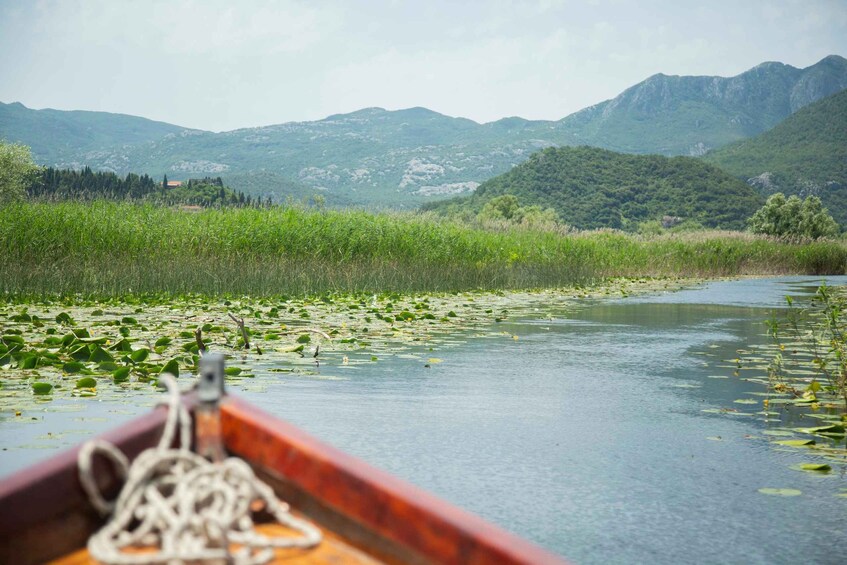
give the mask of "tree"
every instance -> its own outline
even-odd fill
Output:
[[[839,232],[839,227],[826,208],[823,207],[819,198],[812,195],[801,201],[795,194],[786,199],[783,193],[774,193],[766,202],[748,221],[751,231],[755,233],[784,237],[805,237],[814,239],[836,236]]]
[[[33,161],[30,150],[28,146],[0,141],[0,204],[25,197],[28,189],[35,183],[40,169]]]
[[[506,221],[513,224],[519,224],[527,226],[540,227],[547,226],[558,223],[559,218],[556,212],[551,208],[542,209],[539,205],[521,206],[518,198],[510,193],[490,199],[485,205],[477,217],[484,222],[493,220]]]
[[[487,202],[480,213],[480,218],[484,220],[519,220],[516,216],[521,209],[517,196],[506,194],[493,198]]]

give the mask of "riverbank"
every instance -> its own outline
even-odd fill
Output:
[[[28,295],[83,293],[100,297],[142,292],[185,294],[276,296],[283,294],[318,294],[328,292],[424,292],[546,288],[593,284],[615,277],[702,277],[797,274],[842,274],[847,266],[847,246],[843,241],[790,244],[744,233],[700,232],[647,238],[610,231],[572,232],[565,230],[467,226],[417,214],[391,213],[377,214],[360,211],[314,211],[292,208],[206,210],[198,213],[126,203],[93,202],[89,203],[20,203],[0,208],[0,292]]]

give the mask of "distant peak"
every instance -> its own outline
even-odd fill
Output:
[[[781,62],[775,61],[765,61],[752,68],[755,69],[765,69],[772,68],[787,67],[791,66]]]
[[[834,63],[842,65],[847,64],[847,59],[839,55],[832,54],[825,57],[819,61],[816,65],[823,64],[830,64]]]
[[[378,107],[367,107],[347,113],[332,114],[323,120],[330,121],[334,121],[354,117],[363,117],[386,113],[387,112],[384,108]]]
[[[417,106],[404,109],[395,110],[394,113],[406,115],[419,116],[433,116],[441,116],[442,114],[421,106]]]

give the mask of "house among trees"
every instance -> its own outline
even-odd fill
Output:
[[[182,182],[180,181],[169,181],[166,175],[165,175],[163,179],[162,188],[165,189],[177,188],[182,186]]]

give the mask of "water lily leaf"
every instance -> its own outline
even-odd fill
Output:
[[[69,353],[70,357],[78,361],[86,361],[90,358],[91,354],[90,348],[86,345],[83,345],[76,347]]]
[[[69,347],[78,341],[78,339],[72,332],[62,337],[61,345],[65,348]]]
[[[150,350],[145,348],[136,350],[130,353],[130,359],[135,363],[140,363],[146,360],[149,356]]]
[[[311,336],[307,334],[303,334],[299,336],[298,337],[296,341],[299,343],[303,343],[303,344],[312,342],[311,341]]]
[[[166,336],[158,339],[155,343],[155,347],[161,347],[166,346],[172,343],[172,338]]]
[[[34,369],[38,364],[39,356],[32,354],[34,355],[26,355],[22,357],[18,360],[18,369]]]
[[[758,401],[753,399],[738,399],[734,400],[734,403],[748,405],[753,405],[758,403]]]
[[[804,471],[823,472],[827,472],[831,471],[831,466],[827,464],[815,463],[805,463],[798,465],[799,469]]]
[[[122,367],[113,372],[112,376],[115,383],[119,383],[124,382],[128,380],[130,375],[130,367]]]
[[[74,362],[68,362],[63,365],[63,371],[70,374],[84,372],[86,368],[84,364],[80,362],[76,361]]]
[[[126,325],[137,325],[138,323],[137,319],[133,317],[128,316],[121,318],[121,324]]]
[[[171,359],[161,369],[160,373],[170,373],[175,377],[179,377],[179,365],[177,359]]]
[[[838,424],[827,425],[805,428],[794,428],[799,432],[811,434],[838,435],[845,435],[845,426]]]
[[[73,318],[66,312],[62,312],[55,317],[55,321],[60,324],[67,325],[75,325]]]
[[[32,387],[33,393],[37,395],[45,395],[51,393],[53,386],[52,384],[43,382],[33,382]]]
[[[114,361],[114,357],[98,345],[92,349],[89,361],[101,363],[104,362],[110,362]]]
[[[773,442],[780,445],[800,447],[801,446],[806,446],[815,445],[816,441],[812,439],[793,439],[789,440],[780,440]]]
[[[91,377],[84,377],[76,380],[76,388],[93,388],[97,386],[97,382],[95,378]]]
[[[796,489],[784,488],[759,488],[758,492],[766,495],[779,496],[791,497],[792,496],[798,496],[802,494],[802,491]]]
[[[230,366],[225,368],[225,374],[231,376],[236,376],[242,373],[242,369],[243,368],[239,367]]]
[[[98,370],[111,373],[121,368],[121,366],[114,362],[108,361],[104,362],[100,362],[98,366]]]
[[[128,352],[132,352],[132,347],[131,342],[127,339],[122,339],[111,346],[111,350],[115,351]]]

